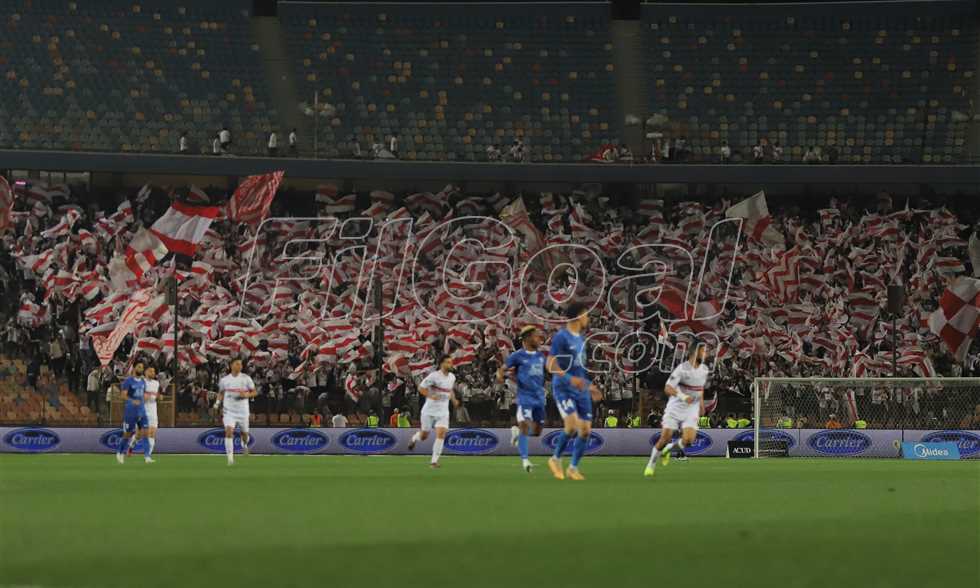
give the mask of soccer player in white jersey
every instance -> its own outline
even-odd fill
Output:
[[[662,420],[662,432],[655,446],[651,452],[650,458],[644,472],[645,477],[654,477],[658,453],[662,465],[667,465],[670,460],[670,451],[676,446],[672,439],[675,430],[681,430],[681,437],[678,443],[681,450],[695,441],[698,428],[698,420],[704,409],[704,387],[710,372],[704,362],[707,352],[706,346],[693,341],[688,355],[688,359],[674,368],[665,386],[665,392],[669,398]]]
[[[249,427],[249,399],[256,396],[256,387],[251,377],[246,374],[242,373],[242,360],[237,358],[232,360],[229,367],[230,373],[222,377],[219,382],[219,393],[218,402],[223,406],[223,424],[225,432],[225,438],[224,442],[228,465],[232,465],[234,461],[234,433],[236,425],[239,427],[243,454],[248,455]]]
[[[420,413],[421,429],[414,434],[409,443],[408,450],[412,451],[418,442],[426,440],[434,428],[436,436],[432,449],[431,467],[436,468],[440,467],[438,462],[443,450],[445,437],[449,429],[450,416],[449,411],[450,400],[457,408],[461,404],[454,394],[455,374],[451,373],[453,362],[452,358],[448,356],[442,356],[439,362],[439,369],[428,374],[419,385],[419,390],[426,400]]]
[[[145,369],[144,374],[145,387],[144,396],[144,402],[147,418],[147,423],[146,440],[148,444],[145,460],[148,463],[153,463],[152,454],[155,448],[155,440],[158,424],[157,400],[160,394],[160,383],[156,378],[156,371],[154,367],[150,366]]]

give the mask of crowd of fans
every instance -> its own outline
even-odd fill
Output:
[[[192,272],[190,258],[162,263],[141,278],[152,287],[174,272],[181,278],[177,423],[215,423],[216,384],[231,356],[244,355],[260,393],[252,408],[258,423],[356,424],[409,423],[419,412],[418,382],[440,352],[456,357],[459,397],[464,401],[453,422],[478,425],[509,424],[516,399],[512,383],[497,384],[494,376],[504,353],[513,348],[515,330],[526,323],[557,330],[562,302],[572,297],[604,301],[593,313],[591,346],[606,346],[592,358],[610,361],[615,368],[595,378],[606,397],[595,410],[597,425],[607,424],[611,410],[617,426],[650,426],[663,403],[664,369],[641,369],[672,355],[687,329],[711,331],[717,357],[707,395],[716,398],[710,424],[727,427],[727,414],[749,415],[752,378],[762,376],[839,376],[891,374],[891,320],[884,310],[884,286],[896,277],[908,286],[907,310],[897,321],[901,376],[980,376],[980,346],[975,342],[963,362],[956,361],[922,322],[953,275],[972,275],[965,242],[976,228],[961,222],[980,218],[975,201],[929,194],[897,205],[889,195],[795,199],[770,203],[777,246],[741,238],[727,225],[707,239],[712,227],[738,199],[724,194],[688,201],[604,194],[601,186],[587,185],[569,194],[471,195],[449,186],[437,194],[391,194],[379,190],[345,199],[328,185],[317,194],[280,192],[273,217],[307,217],[319,213],[340,218],[413,219],[412,238],[406,241],[412,279],[398,277],[399,245],[385,242],[374,227],[365,241],[377,255],[353,251],[328,226],[285,220],[256,235],[252,228],[218,219],[198,248],[196,259],[208,267],[204,276]],[[91,336],[122,309],[101,313],[114,291],[105,269],[141,226],[150,226],[176,197],[222,199],[216,192],[145,189],[138,194],[88,194],[78,186],[40,198],[24,185],[16,201],[13,227],[4,234],[0,263],[4,360],[0,378],[18,378],[10,359],[26,364],[25,385],[55,405],[62,383],[106,423],[108,404],[129,364],[137,358],[157,365],[163,389],[172,389],[173,317],[144,323],[124,341],[107,367],[100,367]],[[975,425],[976,390],[955,397],[933,390],[855,388],[856,414],[846,407],[846,391],[804,387],[779,409],[798,426],[838,421],[849,427],[859,418],[879,428]],[[304,268],[299,251],[282,258],[285,242],[316,238],[305,251],[336,263],[301,286],[281,291],[274,280]],[[552,283],[530,287],[472,262],[513,261]],[[519,287],[523,296],[493,297],[475,308],[441,295],[441,267],[452,296]],[[794,292],[771,277],[790,250],[799,252],[800,284]],[[485,249],[507,244],[507,234],[491,223],[457,219],[475,216],[498,219],[515,231],[521,243],[502,256]],[[592,252],[553,259],[534,254],[547,245],[587,245]],[[638,328],[651,335],[639,357],[615,354]],[[361,292],[355,269],[365,262],[382,276],[373,291]],[[649,263],[659,264],[659,277],[637,278],[635,290],[614,285]],[[690,254],[661,249],[621,256],[629,245],[659,243],[690,248]],[[382,320],[348,321],[355,308],[395,310]],[[125,196],[133,213],[106,229],[104,224]],[[79,215],[67,233],[53,230],[72,209]],[[39,272],[32,264],[49,249],[56,260]],[[685,298],[686,275],[699,276],[701,259],[711,260]],[[81,282],[99,282],[95,296],[82,296]],[[688,312],[706,303],[717,311],[713,317]],[[963,259],[953,271],[935,259]],[[255,274],[247,287],[239,276],[249,267]],[[559,422],[553,403],[549,403],[549,423]],[[398,283],[417,297],[398,294]],[[679,291],[681,310],[669,300]],[[635,294],[641,308],[628,304]]]

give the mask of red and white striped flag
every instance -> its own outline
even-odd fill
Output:
[[[7,180],[2,176],[0,176],[0,233],[12,224],[12,214],[14,195]]]
[[[980,280],[962,276],[946,289],[939,300],[939,307],[929,318],[929,329],[944,341],[949,350],[958,361],[963,361],[980,325]]]
[[[267,216],[269,209],[284,175],[284,171],[277,171],[271,173],[249,176],[238,186],[228,204],[228,217],[233,221],[255,225],[259,223]]]
[[[122,289],[138,281],[146,271],[155,266],[168,252],[166,245],[152,232],[142,228],[128,246],[125,255],[115,257],[110,261],[109,268],[110,278],[115,289]]]
[[[109,364],[116,350],[126,336],[131,333],[143,316],[145,310],[152,300],[152,291],[149,287],[134,293],[130,299],[130,303],[123,312],[112,332],[104,337],[93,337],[92,343],[97,355],[100,359],[101,365],[105,366]]]
[[[188,256],[193,256],[197,245],[203,238],[212,221],[219,215],[220,209],[215,206],[197,206],[174,201],[166,213],[154,223],[150,230],[156,235],[169,251]]]
[[[785,246],[785,241],[782,235],[771,226],[772,218],[769,213],[764,192],[761,191],[751,197],[730,207],[726,211],[726,218],[742,218],[746,220],[746,231],[750,239],[771,246]]]
[[[24,299],[21,303],[17,318],[19,324],[31,327],[35,327],[39,326],[45,322],[47,313],[47,307],[36,303],[28,299]]]
[[[71,229],[81,216],[80,212],[73,208],[67,211],[58,224],[42,232],[41,236],[45,238],[56,238],[68,235]]]
[[[336,186],[329,185],[319,187],[316,197],[316,202],[321,205],[321,210],[326,213],[331,214],[351,212],[355,209],[357,195],[352,193],[342,196],[338,196],[336,192]]]

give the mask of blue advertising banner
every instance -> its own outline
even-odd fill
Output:
[[[902,455],[904,459],[913,460],[960,460],[960,454],[957,444],[950,442],[902,442]]]
[[[760,431],[763,440],[784,441],[791,457],[900,457],[901,442],[953,443],[963,459],[980,459],[980,431],[940,431],[791,429]],[[253,453],[264,454],[394,455],[408,454],[407,445],[416,429],[360,428],[348,429],[294,428],[252,428],[248,446]],[[119,428],[88,428],[0,427],[0,453],[109,453],[114,451],[121,433]],[[445,449],[448,454],[465,455],[517,455],[518,449],[510,443],[510,428],[456,428],[447,433]],[[590,455],[647,456],[660,435],[659,431],[648,429],[596,429],[591,434],[587,450]],[[156,453],[220,454],[224,452],[224,433],[222,428],[162,428],[157,431]],[[729,441],[753,441],[755,431],[743,429],[707,429],[699,431],[694,445],[688,449],[689,456],[724,457]],[[546,429],[540,436],[531,438],[529,448],[532,455],[547,455],[553,452],[558,430]],[[419,443],[412,453],[422,455],[430,452],[433,439],[432,435],[427,441]],[[241,451],[241,439],[236,434],[235,449]]]

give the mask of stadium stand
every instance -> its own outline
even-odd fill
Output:
[[[972,114],[971,94],[975,91],[978,39],[974,3],[947,3],[939,10],[924,12],[921,7],[893,5],[866,15],[849,15],[834,9],[753,7],[714,7],[710,14],[691,7],[644,5],[644,19],[648,57],[650,109],[671,119],[671,135],[686,135],[697,160],[717,161],[720,140],[745,153],[765,137],[786,147],[785,159],[800,161],[807,147],[835,148],[844,163],[892,163],[896,162],[951,163],[962,161]]]
[[[265,135],[278,113],[268,102],[256,46],[250,41],[248,2],[242,0],[178,4],[161,0],[113,0],[95,3],[58,0],[27,0],[13,3],[3,17],[4,34],[0,39],[0,117],[13,123],[0,129],[0,145],[16,148],[138,152],[177,152],[179,132],[186,131],[197,153],[210,151],[211,139],[224,124],[233,133],[236,153],[264,152]]]
[[[624,83],[614,66],[614,41],[607,4],[433,4],[279,3],[279,17],[260,47],[246,1],[180,5],[159,0],[111,0],[94,4],[57,0],[20,0],[4,18],[5,33],[0,42],[0,115],[14,123],[0,130],[0,147],[135,152],[175,152],[180,132],[188,131],[193,153],[210,152],[211,138],[225,124],[233,134],[235,154],[264,154],[268,133],[276,129],[283,144],[301,109],[310,115],[314,95],[325,113],[301,133],[306,141],[318,128],[318,157],[350,157],[354,138],[365,153],[397,136],[399,159],[484,161],[492,144],[504,151],[519,138],[535,162],[578,162],[621,142],[627,132],[618,92],[645,85],[650,123],[644,130],[686,140],[687,162],[717,162],[722,140],[744,161],[759,141],[780,142],[783,161],[801,161],[808,147],[822,149],[823,157],[843,163],[958,163],[967,161],[974,123],[978,39],[975,3],[950,0],[934,11],[917,2],[889,4],[887,11],[869,3],[851,3],[846,14],[824,5],[715,7],[709,15],[691,4],[644,4],[642,20],[646,62],[635,83]],[[279,38],[285,39],[293,75],[270,77],[263,68]],[[302,104],[273,103],[268,83],[285,83]],[[635,160],[644,161],[651,149],[634,141]]]
[[[323,137],[328,156],[346,155],[343,146],[352,134],[366,146],[396,134],[406,159],[484,161],[490,144],[506,148],[518,137],[526,141],[534,161],[580,161],[599,144],[618,141],[614,105],[614,76],[606,5],[491,5],[310,5],[281,3],[280,14],[291,47],[302,97],[321,92],[320,100],[331,104],[337,111]]]
[[[727,291],[730,298],[716,319],[693,320],[684,310],[685,258],[657,252],[642,258],[672,265],[672,273],[658,282],[664,289],[657,303],[679,333],[686,327],[718,332],[722,344],[716,387],[728,391],[722,404],[745,399],[751,378],[760,374],[786,376],[855,376],[891,373],[891,325],[883,313],[885,285],[896,275],[905,276],[910,302],[897,324],[900,375],[966,375],[980,373],[980,342],[974,341],[963,361],[958,362],[925,322],[952,277],[972,275],[973,253],[966,255],[970,234],[976,232],[977,200],[927,194],[901,205],[888,196],[822,196],[800,202],[771,199],[772,225],[787,249],[749,241],[735,260],[731,290],[726,290],[725,251],[733,251],[732,235],[722,234],[704,282],[697,289],[702,304],[717,305]],[[215,382],[229,356],[244,353],[260,390],[254,413],[271,423],[303,423],[315,406],[352,416],[412,403],[412,384],[441,351],[452,351],[459,361],[460,393],[472,421],[489,424],[504,416],[510,399],[491,380],[497,350],[512,346],[510,329],[556,314],[571,282],[559,276],[553,300],[546,298],[541,283],[523,294],[536,314],[517,308],[512,322],[496,318],[480,329],[437,322],[412,304],[399,308],[399,317],[385,323],[385,355],[373,354],[372,323],[345,323],[341,331],[325,331],[317,319],[321,302],[335,316],[358,304],[352,283],[359,263],[354,251],[337,266],[339,287],[274,291],[275,278],[301,266],[278,258],[284,242],[298,239],[320,256],[322,245],[306,241],[327,226],[279,219],[257,238],[233,223],[218,220],[206,234],[192,271],[182,274],[181,392],[177,400],[179,423],[210,423]],[[139,219],[156,219],[171,203],[165,192],[155,189],[129,195],[133,208],[105,206],[99,215],[72,204],[113,199],[64,188],[18,185],[13,231],[8,231],[0,255],[4,356],[14,363],[0,362],[1,418],[6,422],[40,418],[62,422],[91,422],[93,402],[82,401],[96,360],[89,333],[104,329],[128,302],[106,280],[108,260],[132,241]],[[735,202],[727,197],[622,199],[602,195],[602,187],[593,184],[568,193],[524,193],[529,219],[547,244],[580,243],[593,248],[604,270],[586,262],[580,278],[596,287],[599,273],[607,273],[607,285],[624,274],[617,257],[632,243],[664,243],[695,247],[694,260],[702,258],[708,230]],[[512,198],[465,193],[449,185],[437,194],[375,191],[347,199],[327,184],[316,193],[287,191],[275,202],[274,215],[309,216],[315,199],[324,214],[415,219],[419,243],[441,220],[483,214],[516,222],[501,211]],[[100,394],[123,373],[134,350],[169,370],[173,341],[169,312],[158,320],[145,317],[136,337],[127,336],[98,387]],[[435,268],[446,250],[436,244],[415,268],[420,300],[439,300]],[[595,311],[593,331],[627,334],[635,328],[604,309]],[[498,237],[461,224],[438,241],[462,243],[466,236],[492,244]],[[242,291],[234,276],[246,266],[256,270],[242,306],[257,319],[237,319]],[[452,301],[438,303],[449,318],[492,312],[492,299],[476,310]],[[602,385],[622,391],[610,404],[627,410],[633,399],[624,383],[598,377]],[[883,426],[927,415],[900,409],[870,425]],[[172,271],[168,262],[145,274],[148,287]],[[283,305],[269,321],[257,305],[273,299]],[[455,252],[463,260],[479,259],[479,252],[468,245]],[[500,286],[491,275],[471,276],[494,292]],[[645,321],[645,332],[660,333],[658,316]],[[382,296],[393,296],[394,275],[383,281]],[[644,389],[654,389],[653,373],[644,376]],[[79,213],[73,229],[67,227],[70,210]],[[347,246],[330,240],[325,251]],[[45,214],[47,204],[66,213]],[[798,263],[798,274],[783,271]],[[258,250],[254,267],[249,255]]]

